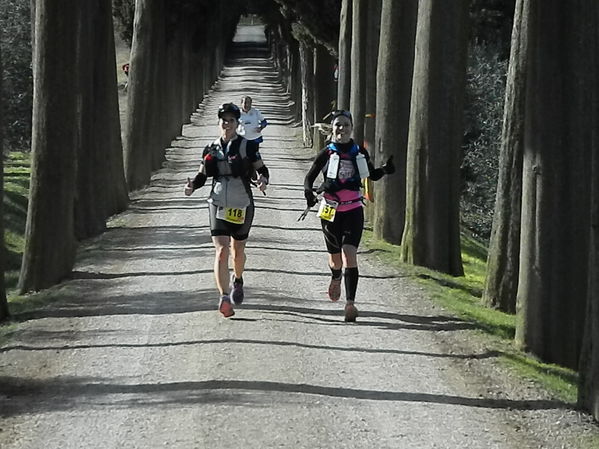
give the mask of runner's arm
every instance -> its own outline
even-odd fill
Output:
[[[304,182],[304,193],[308,208],[309,208],[315,205],[317,201],[316,196],[313,191],[313,185],[318,175],[324,167],[328,159],[328,152],[325,148],[316,156],[311,167],[305,177]]]

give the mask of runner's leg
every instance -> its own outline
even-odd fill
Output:
[[[212,238],[215,249],[214,274],[217,286],[218,289],[221,295],[229,295],[229,268],[230,240],[231,240],[229,236],[213,236]]]
[[[241,279],[243,275],[244,270],[247,257],[245,253],[245,247],[248,240],[240,240],[232,239],[232,254],[233,266],[234,274],[236,278]]]

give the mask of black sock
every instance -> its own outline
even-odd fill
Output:
[[[354,301],[356,293],[358,282],[359,274],[358,267],[349,267],[345,269],[344,277],[345,281],[345,285],[346,299],[348,301]]]
[[[342,269],[335,269],[331,267],[330,268],[330,269],[332,273],[332,278],[335,279],[340,279],[342,275]]]

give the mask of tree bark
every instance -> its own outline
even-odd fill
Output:
[[[376,116],[377,86],[377,70],[379,46],[381,21],[381,16],[382,0],[375,0],[368,3],[367,18],[367,24],[364,65],[365,86],[364,107],[364,140],[368,147],[373,163],[376,161],[376,145],[375,138]]]
[[[302,41],[299,46],[301,76],[302,104],[301,110],[303,137],[303,143],[305,147],[312,147],[312,129],[314,110],[313,85],[313,75],[314,69],[313,65],[314,57],[313,49],[306,43]]]
[[[156,154],[161,151],[162,141],[159,129],[161,124],[156,122],[158,114],[155,109],[159,103],[158,99],[163,93],[156,90],[160,87],[158,80],[162,54],[161,47],[165,42],[159,40],[162,17],[163,0],[137,0],[136,3],[129,78],[128,96],[127,127],[125,131],[125,158],[124,162],[127,183],[130,191],[141,188],[149,182],[152,170],[155,164]]]
[[[350,105],[351,73],[351,53],[352,31],[352,0],[342,0],[340,16],[339,48],[338,53],[338,75],[337,98],[337,109],[348,109]]]
[[[512,33],[510,59],[506,87],[497,190],[487,265],[487,275],[482,299],[485,305],[513,314],[516,310],[516,297],[518,285],[521,215],[523,143],[524,133],[525,98],[528,34],[528,0],[517,0]]]
[[[377,73],[377,84],[375,145],[376,159],[382,162],[386,161],[388,157],[393,156],[397,172],[391,176],[385,176],[375,184],[375,196],[373,226],[375,237],[382,239],[394,244],[400,244],[403,232],[405,219],[406,175],[406,161],[414,55],[414,45],[418,4],[417,0],[383,0],[381,19],[381,26]]]
[[[319,45],[315,47],[314,68],[314,96],[315,104],[314,123],[323,122],[325,116],[333,110],[336,94],[333,74],[335,62],[333,56],[329,54],[325,47]]]
[[[34,86],[32,140],[32,155],[30,193],[25,234],[25,245],[19,283],[20,293],[48,287],[57,283],[71,271],[74,262],[76,242],[74,236],[74,199],[76,180],[76,159],[79,141],[78,121],[81,103],[77,62],[77,23],[80,13],[81,2],[77,0],[65,0],[59,3],[47,0],[37,2],[36,9],[34,62],[33,60]]]
[[[75,236],[79,240],[101,233],[105,228],[104,212],[106,208],[104,192],[98,186],[104,184],[98,182],[104,172],[103,168],[104,155],[99,155],[96,147],[98,136],[96,132],[96,113],[95,95],[96,57],[90,59],[89,55],[95,54],[97,33],[95,19],[98,13],[98,0],[89,0],[81,4],[81,15],[73,25],[80,30],[79,35],[77,57],[77,71],[81,93],[81,102],[77,128],[80,129],[76,170],[77,179],[74,211],[75,217]]]
[[[459,219],[459,164],[463,127],[462,119],[466,69],[468,15],[467,2],[449,2],[442,0],[423,0],[419,2],[407,162],[406,221],[401,247],[401,259],[405,262],[423,266],[453,275],[463,275],[461,256]]]
[[[591,189],[592,200],[591,219],[590,272],[589,294],[587,302],[586,323],[580,360],[579,375],[578,403],[579,407],[591,413],[595,420],[599,421],[599,128],[596,123],[599,118],[599,89],[595,83],[591,92],[592,98],[592,115],[594,124],[591,129],[592,135],[592,166]],[[599,58],[597,54],[599,47],[599,36],[594,32],[590,54],[592,69],[591,75],[595,80],[599,75]],[[592,21],[590,29],[595,31],[599,25],[599,8],[595,8],[587,17]]]
[[[114,34],[112,20],[112,6],[110,0],[90,0],[82,4],[82,15],[79,25],[81,27],[78,65],[82,96],[80,120],[81,142],[77,165],[77,193],[75,201],[75,231],[77,239],[84,239],[98,234],[105,229],[106,217],[125,210],[128,199],[124,175],[115,61]]]
[[[529,41],[523,169],[522,222],[519,282],[517,297],[517,311],[516,340],[519,347],[532,352],[544,360],[577,369],[579,360],[587,294],[590,228],[590,149],[592,144],[591,129],[597,124],[592,122],[591,93],[596,80],[591,78],[592,68],[589,41],[595,30],[588,30],[585,20],[596,3],[588,0],[580,0],[566,4],[558,0],[530,0],[529,19]]]
[[[368,4],[367,0],[352,0],[352,25],[351,48],[351,71],[350,108],[353,118],[353,137],[355,142],[361,145],[364,139],[364,123],[366,91],[366,49],[368,26]]]
[[[0,323],[9,317],[9,312],[5,286],[5,278],[4,274],[6,269],[6,251],[4,235],[4,202],[0,200]],[[4,198],[4,173],[3,140],[3,126],[0,126],[0,198]],[[4,114],[3,95],[2,76],[0,76],[0,124],[4,124]],[[0,51],[0,74],[3,74],[2,56]]]
[[[118,95],[117,80],[113,17],[112,16],[112,5],[110,0],[101,0],[100,9],[99,34],[105,38],[99,41],[97,51],[99,62],[98,70],[100,74],[96,86],[98,125],[104,136],[104,142],[100,144],[99,153],[105,155],[107,169],[103,178],[100,182],[105,184],[106,195],[104,219],[125,210],[129,201],[125,176]]]
[[[593,173],[592,180],[592,194],[593,198],[592,211],[590,257],[590,280],[587,306],[585,332],[581,352],[579,372],[578,404],[580,408],[591,413],[595,420],[599,421],[599,148],[599,140],[597,130],[595,125],[592,150],[593,155],[592,168]],[[597,108],[597,88],[594,89],[595,120],[599,116]],[[595,59],[595,69],[599,68]],[[599,48],[596,44],[595,51]],[[599,73],[596,69],[595,74]]]

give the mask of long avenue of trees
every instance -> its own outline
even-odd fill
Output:
[[[262,16],[268,30],[273,58],[302,119],[306,145],[312,141],[311,126],[327,114],[331,101],[355,113],[356,139],[368,141],[376,161],[393,155],[399,166],[398,175],[382,182],[377,191],[378,200],[371,216],[376,237],[401,245],[402,260],[454,275],[463,275],[460,238],[459,185],[469,21],[467,0],[325,0],[317,3],[280,0],[224,3],[200,0],[136,0],[134,9],[128,102],[129,108],[124,143],[120,139],[111,0],[34,1],[34,92],[31,187],[20,288],[22,292],[43,289],[60,281],[72,268],[77,241],[102,231],[107,217],[126,208],[129,192],[148,184],[152,171],[161,166],[164,150],[218,76],[240,15],[248,10]],[[516,343],[543,360],[580,370],[579,404],[599,420],[599,184],[598,105],[597,98],[599,1],[516,0],[505,101],[498,185],[484,303],[517,314]],[[338,86],[331,81],[331,68],[338,61]]]

